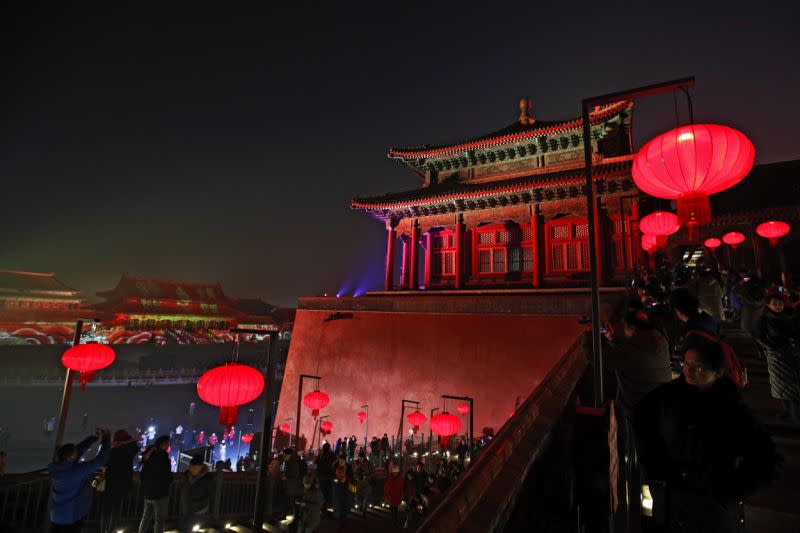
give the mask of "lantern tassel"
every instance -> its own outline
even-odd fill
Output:
[[[84,391],[87,383],[93,381],[93,371],[80,371],[79,374],[79,379],[80,391]]]
[[[692,226],[697,227],[709,224],[711,221],[711,213],[709,196],[701,193],[690,193],[679,196],[677,200],[677,212],[679,224],[686,226],[690,233],[690,239],[692,239]]]
[[[224,407],[220,407],[220,412],[218,422],[225,425],[225,429],[226,433],[230,432],[232,427],[237,421],[238,410],[236,406],[232,407],[226,406]]]
[[[319,409],[313,409],[312,411],[312,415],[315,420],[319,414]]]
[[[773,238],[769,238],[769,243],[771,247],[776,248],[777,248],[779,240],[779,238],[775,237],[771,237]]]
[[[440,436],[441,447],[442,446],[446,448],[450,445],[449,444],[450,437],[444,436]]]

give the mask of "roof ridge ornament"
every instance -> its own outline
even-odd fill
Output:
[[[535,123],[535,119],[532,114],[532,103],[531,99],[527,97],[520,98],[519,105],[520,114],[519,117],[519,122],[524,125],[531,125]]]

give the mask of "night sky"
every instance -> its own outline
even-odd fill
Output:
[[[221,282],[229,296],[262,298],[280,305],[294,305],[297,296],[380,286],[386,237],[380,224],[349,208],[350,198],[418,187],[414,174],[385,156],[388,146],[446,143],[494,131],[516,120],[518,98],[530,95],[535,116],[546,121],[578,116],[580,98],[695,74],[695,121],[720,121],[741,129],[755,142],[759,163],[798,158],[799,78],[795,9],[762,2],[670,2],[661,7],[645,7],[650,2],[593,2],[594,9],[567,2],[525,2],[517,6],[493,2],[364,2],[259,3],[260,9],[234,8],[231,2],[166,9],[167,2],[106,3],[105,8],[56,7],[18,14],[4,12],[2,138],[0,150],[0,268],[56,272],[59,278],[91,295],[114,285],[122,272],[175,279]],[[673,96],[660,96],[638,102],[633,124],[637,149],[650,136],[675,126]],[[686,119],[685,102],[679,99],[681,119]]]

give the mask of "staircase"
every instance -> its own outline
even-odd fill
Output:
[[[748,370],[749,384],[743,394],[746,403],[760,422],[766,426],[785,461],[781,478],[768,488],[753,495],[745,501],[745,511],[747,530],[751,532],[767,532],[776,533],[800,531],[800,507],[797,500],[800,493],[800,426],[792,424],[777,417],[781,411],[781,401],[771,398],[766,361],[760,354],[758,346],[749,334],[738,328],[737,324],[725,324],[723,328],[722,337],[729,343]]]

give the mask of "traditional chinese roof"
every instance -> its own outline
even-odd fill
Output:
[[[509,198],[510,203],[529,202],[536,197],[536,190],[548,187],[572,185],[578,189],[585,180],[584,166],[576,166],[572,168],[546,172],[536,172],[506,180],[476,183],[452,181],[400,193],[388,193],[380,196],[354,199],[351,203],[352,209],[363,209],[379,220],[386,220],[391,217],[420,216],[438,212],[442,206],[449,212],[463,211],[478,208],[481,200],[500,195],[518,198]],[[598,180],[630,175],[633,156],[625,156],[605,161],[593,166],[593,176]]]
[[[8,270],[0,270],[0,295],[6,295],[13,294],[17,297],[21,296],[36,297],[40,299],[54,299],[58,300],[83,301],[78,290],[71,288],[57,279],[53,273],[38,273]]]
[[[137,297],[210,302],[220,302],[231,303],[230,299],[225,296],[219,283],[202,283],[151,278],[137,278],[125,273],[113,290],[99,292],[96,294],[109,300],[123,300],[129,297]]]
[[[474,138],[441,145],[425,145],[413,147],[394,147],[389,149],[388,156],[392,158],[409,159],[438,157],[456,153],[487,148],[498,145],[523,142],[531,138],[562,132],[582,129],[583,121],[581,117],[566,120],[548,121],[541,121],[537,120],[530,123],[519,121],[494,132]],[[590,124],[598,124],[632,107],[632,102],[622,101],[601,107],[590,113]]]

